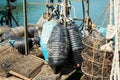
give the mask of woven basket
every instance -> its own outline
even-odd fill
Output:
[[[83,50],[82,54],[81,54],[83,58],[82,68],[81,66],[82,71],[84,74],[81,79],[82,80],[109,80],[110,73],[111,69],[113,56],[113,52],[108,52],[104,50],[105,51],[101,51],[100,48],[101,46],[105,44],[105,40],[100,38],[97,38],[92,35],[89,36],[83,40],[83,41],[85,48]]]

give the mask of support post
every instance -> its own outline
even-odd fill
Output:
[[[26,6],[27,8],[26,1],[27,0],[23,0],[23,8],[24,20],[24,27],[25,29],[24,30],[25,34],[24,32],[25,40],[25,55],[28,55],[29,51],[28,45],[29,47],[28,42],[28,34],[27,21],[27,10]]]
[[[67,0],[64,0],[64,25],[66,28],[67,24],[66,20],[67,14]]]

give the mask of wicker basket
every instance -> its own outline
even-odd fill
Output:
[[[83,58],[82,68],[81,66],[82,71],[84,74],[81,79],[82,80],[109,80],[110,73],[111,69],[113,56],[113,52],[102,51],[101,52],[100,47],[105,44],[105,40],[100,38],[95,37],[92,35],[88,36],[87,38],[85,38],[83,42],[84,42],[85,48],[83,50],[82,54],[81,54]],[[99,34],[98,36],[100,36]]]

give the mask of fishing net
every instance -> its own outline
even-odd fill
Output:
[[[105,40],[104,36],[95,30],[89,35],[89,36],[83,39],[84,44],[85,48],[83,50],[82,54],[81,54],[83,58],[83,62],[81,67],[82,71],[84,74],[81,78],[81,80],[109,80],[109,79],[111,68],[113,56],[113,52],[107,52],[105,49],[104,51],[100,50],[100,47],[105,44],[106,40]]]

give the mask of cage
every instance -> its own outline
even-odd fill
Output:
[[[82,64],[81,69],[84,75],[81,78],[81,80],[109,80],[110,73],[112,65],[113,53],[114,52],[109,52],[106,50],[100,50],[100,47],[106,43],[106,41],[103,35],[95,30],[94,30],[89,36],[83,39],[84,47],[83,51],[81,55],[83,59],[83,60]]]

